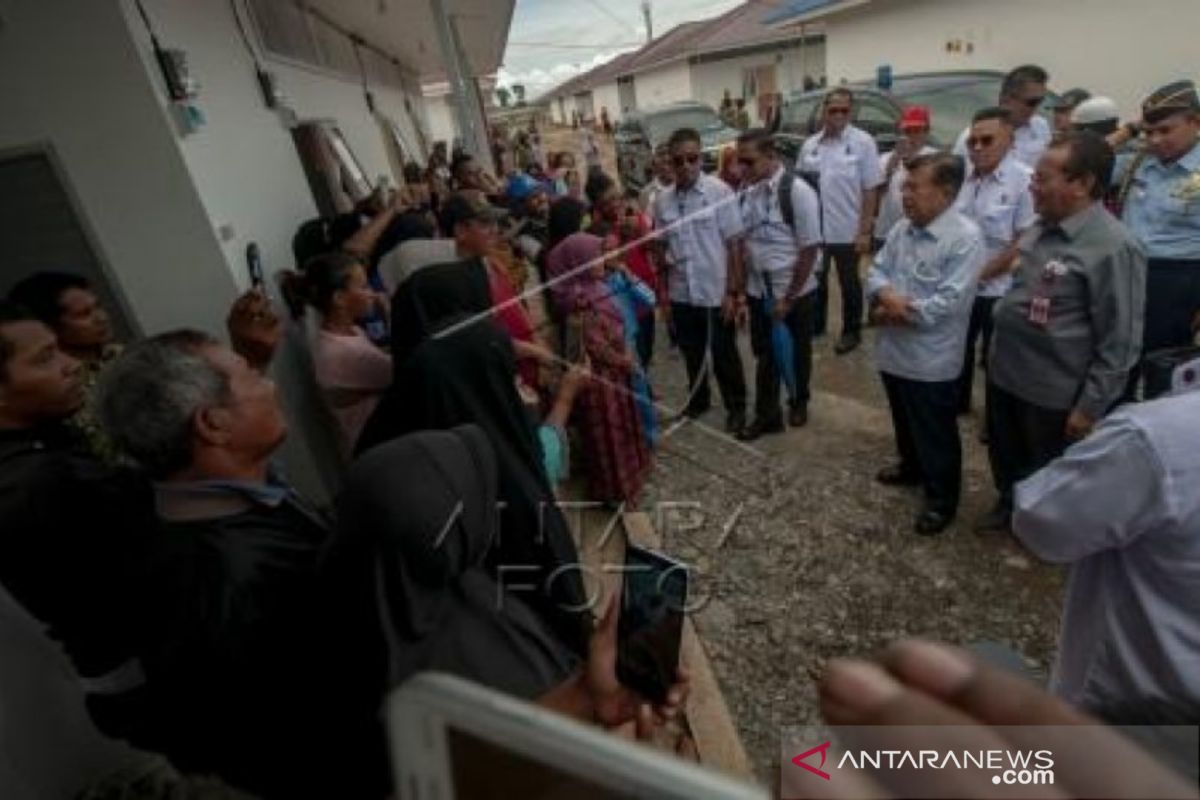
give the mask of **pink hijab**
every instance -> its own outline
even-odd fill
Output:
[[[603,240],[591,234],[581,232],[571,235],[558,244],[547,256],[547,277],[553,283],[551,294],[557,307],[565,314],[586,307],[606,308],[605,303],[611,303],[611,294],[604,281],[593,276],[590,266],[604,255]]]

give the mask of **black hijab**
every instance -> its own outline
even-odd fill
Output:
[[[486,269],[479,258],[434,265],[416,272],[396,290],[392,300],[391,341],[394,365],[397,371],[417,346],[429,336],[432,328],[449,316],[480,314],[487,313],[492,304]]]
[[[572,648],[583,654],[591,617],[584,612],[586,593],[577,566],[580,560],[570,531],[545,474],[534,421],[530,418],[515,388],[516,360],[511,341],[489,318],[463,325],[471,317],[451,316],[430,330],[431,337],[416,347],[397,371],[395,382],[385,393],[358,441],[359,453],[408,433],[425,430],[446,430],[465,424],[479,425],[493,447],[499,467],[499,496],[504,505],[500,514],[499,539],[488,559],[495,570],[504,565],[537,567],[537,571],[510,572],[509,583],[536,583],[543,589],[526,598]]]
[[[577,661],[519,596],[502,590],[484,564],[494,544],[498,472],[494,452],[484,431],[473,425],[413,434],[375,448],[352,466],[339,510],[343,525],[378,544],[382,615],[390,643],[393,686],[422,670],[446,671],[520,697],[534,699],[568,678]]]

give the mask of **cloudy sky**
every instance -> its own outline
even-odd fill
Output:
[[[645,41],[640,0],[517,0],[514,18],[504,65],[499,73],[500,85],[525,84],[528,97],[533,98],[563,81]],[[660,35],[681,22],[713,16],[740,4],[741,0],[651,0],[655,34]]]

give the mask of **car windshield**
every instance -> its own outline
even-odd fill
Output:
[[[897,87],[897,95],[904,105],[924,105],[929,107],[931,113],[933,138],[946,147],[953,145],[961,131],[969,125],[975,113],[981,109],[997,103],[1000,80],[988,78],[973,82],[958,82],[936,86],[927,86],[911,92],[904,91],[902,87]]]
[[[683,128],[691,128],[701,132],[717,131],[725,125],[713,110],[705,108],[687,108],[683,109],[658,112],[647,116],[645,122],[653,139],[657,141],[667,139],[676,131]]]

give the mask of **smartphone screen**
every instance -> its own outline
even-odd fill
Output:
[[[686,565],[649,550],[630,545],[626,552],[622,605],[620,609],[617,673],[621,682],[655,703],[662,703],[675,679],[678,668],[682,630],[689,585],[689,572]]]

